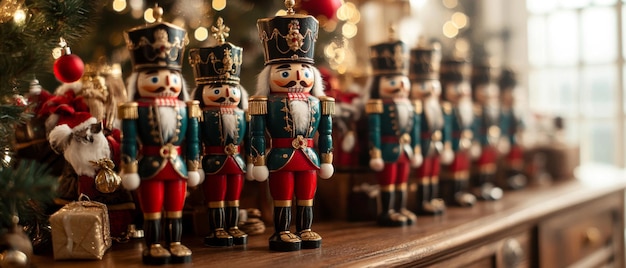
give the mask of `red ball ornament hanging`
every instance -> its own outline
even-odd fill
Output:
[[[300,9],[305,11],[309,14],[315,17],[323,16],[330,20],[336,17],[336,12],[342,4],[340,0],[301,0],[299,5]]]
[[[81,58],[71,53],[70,47],[66,45],[65,41],[62,37],[60,43],[61,49],[61,56],[56,59],[53,66],[54,73],[56,78],[62,82],[67,83],[71,83],[79,80],[83,76],[84,70],[84,63]]]

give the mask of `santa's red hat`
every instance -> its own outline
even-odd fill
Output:
[[[64,142],[68,140],[67,139],[74,131],[84,129],[93,124],[97,123],[97,119],[88,112],[76,111],[70,105],[60,105],[55,110],[55,112],[59,117],[57,124],[50,132],[48,137],[50,144],[55,150],[60,149],[62,150]]]

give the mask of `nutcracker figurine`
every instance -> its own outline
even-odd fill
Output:
[[[197,86],[192,94],[194,99],[199,101],[202,112],[200,127],[200,138],[204,147],[204,155],[202,159],[202,167],[206,176],[202,186],[208,204],[209,214],[210,234],[204,240],[205,245],[212,246],[230,246],[234,244],[241,245],[247,243],[247,234],[238,229],[239,199],[243,185],[243,178],[246,168],[245,162],[240,153],[242,144],[247,128],[246,113],[248,100],[243,98],[245,89],[239,84],[242,60],[242,48],[225,41],[230,29],[223,24],[223,20],[220,16],[212,28],[213,34],[217,41],[217,45],[212,47],[191,49],[189,61],[193,68]]]
[[[471,206],[476,202],[476,197],[469,192],[469,186],[471,159],[470,160],[469,150],[473,136],[472,127],[474,116],[472,105],[470,80],[471,66],[469,62],[463,59],[447,59],[442,62],[440,77],[442,88],[441,98],[443,102],[449,102],[452,108],[451,121],[451,144],[454,155],[453,162],[447,165],[442,165],[440,180],[442,196],[447,204],[458,206]]]
[[[495,179],[498,156],[498,152],[496,146],[500,137],[499,118],[499,91],[495,79],[495,70],[493,66],[486,62],[481,64],[480,63],[473,65],[471,82],[472,88],[472,97],[474,104],[473,142],[470,154],[474,158],[472,177],[471,179],[476,196],[484,200],[497,200],[501,198],[503,194],[503,190],[495,185]]]
[[[313,64],[314,46],[318,33],[318,21],[311,16],[295,14],[293,10],[294,1],[286,0],[287,15],[257,20],[257,24],[261,41],[265,51],[265,67],[258,77],[256,95],[250,98],[249,109],[251,116],[251,153],[253,160],[253,177],[257,180],[263,180],[269,176],[269,188],[273,200],[275,233],[269,238],[269,249],[279,251],[294,251],[304,248],[320,248],[323,237],[311,230],[313,216],[313,201],[317,185],[317,176],[326,179],[331,177],[334,171],[332,163],[332,121],[331,117],[334,113],[334,99],[324,96],[321,75]],[[290,233],[292,197],[295,189],[297,203],[296,216],[296,234]],[[314,143],[313,138],[318,133],[317,143],[319,154],[313,150]],[[266,154],[266,144],[271,144],[271,149]],[[266,141],[265,137],[266,131],[271,139]]]
[[[504,184],[511,189],[522,189],[527,183],[527,177],[523,174],[524,166],[523,151],[518,141],[518,137],[521,133],[523,125],[519,117],[515,112],[515,98],[514,93],[517,83],[516,75],[514,71],[508,68],[503,69],[499,79],[501,113],[500,114],[500,128],[502,131],[502,135],[499,146],[500,151],[504,156]]]
[[[370,59],[373,70],[373,76],[370,82],[369,97],[365,108],[368,120],[369,150],[370,159],[369,164],[370,168],[378,173],[377,177],[381,190],[380,194],[382,209],[377,221],[380,226],[399,226],[416,223],[417,218],[414,213],[406,209],[408,185],[408,180],[411,166],[416,167],[421,165],[422,159],[419,146],[419,117],[409,99],[410,82],[408,77],[409,67],[409,53],[408,48],[404,42],[397,40],[392,40],[370,47]]]
[[[416,169],[415,174],[418,182],[417,195],[418,204],[417,213],[424,215],[434,215],[443,213],[445,209],[445,202],[439,196],[439,176],[441,164],[448,164],[453,160],[454,154],[452,150],[450,139],[451,129],[451,106],[449,102],[440,103],[441,87],[439,79],[439,73],[441,58],[440,46],[437,42],[429,46],[421,42],[416,49],[411,50],[410,67],[410,75],[411,87],[410,98],[420,119],[420,126],[419,149],[415,152],[420,152],[423,158],[423,164]]]
[[[161,20],[163,9],[155,5],[154,11],[155,23],[131,29],[124,34],[131,57],[134,72],[129,77],[127,86],[129,98],[134,101],[120,105],[119,116],[122,121],[122,183],[127,190],[137,189],[138,200],[143,213],[144,223],[144,235],[147,246],[143,253],[143,262],[149,264],[158,264],[191,262],[192,251],[181,243],[182,229],[182,211],[185,199],[186,187],[197,185],[201,179],[198,172],[199,160],[198,121],[200,114],[198,101],[183,102],[189,98],[181,73],[184,48],[188,41],[185,30],[174,25]],[[162,210],[165,215],[165,233],[166,247],[161,245]]]

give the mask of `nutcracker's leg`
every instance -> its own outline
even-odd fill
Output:
[[[296,227],[297,235],[301,238],[302,242],[302,248],[311,249],[320,247],[322,242],[322,237],[311,229],[313,218],[313,206],[305,206],[297,205],[296,223]]]
[[[502,198],[503,194],[502,189],[494,185],[495,174],[491,173],[486,173],[482,172],[477,175],[478,187],[476,195],[483,200],[498,200]]]
[[[407,225],[411,225],[417,222],[417,216],[412,212],[406,208],[407,206],[407,194],[408,190],[407,187],[407,183],[404,183],[397,186],[395,193],[397,199],[397,203],[395,206],[395,210],[399,213],[407,218]]]
[[[247,239],[248,235],[244,232],[239,229],[237,225],[239,220],[239,206],[227,206],[226,209],[226,224],[228,229],[228,233],[233,237],[233,241],[235,245],[243,245],[247,244]]]
[[[291,221],[291,206],[277,206],[277,204],[274,204],[274,221],[275,233],[270,237],[269,242],[269,246],[270,250],[281,251],[296,251],[301,249],[301,239],[294,234],[290,233],[289,228]]]
[[[153,265],[161,265],[169,263],[171,256],[170,252],[166,249],[161,246],[161,218],[152,215],[156,213],[149,213],[149,215],[144,213],[144,239],[146,243],[147,247],[143,252],[142,257],[143,263]]]
[[[180,213],[176,213],[177,217],[168,217],[166,220],[166,225],[167,227],[166,232],[169,242],[169,248],[172,255],[171,259],[172,263],[188,263],[192,261],[192,253],[190,249],[185,246],[181,244],[182,236],[182,218],[178,216],[178,214],[182,217],[182,213]]]
[[[204,244],[208,246],[222,247],[231,246],[233,245],[233,237],[225,231],[225,211],[223,206],[219,207],[213,207],[212,208],[210,204],[209,215],[210,234],[204,238]]]
[[[435,207],[437,215],[438,214],[440,214],[444,212],[446,207],[445,206],[445,202],[441,197],[440,199],[439,184],[439,179],[437,176],[433,176],[431,180],[430,189],[431,193],[430,191],[431,204]]]
[[[408,220],[407,217],[402,215],[394,210],[395,189],[392,184],[390,187],[388,186],[389,189],[382,189],[380,194],[381,204],[382,211],[378,218],[378,224],[382,226],[401,226],[406,225]]]
[[[454,199],[456,204],[460,206],[466,207],[473,206],[476,201],[476,197],[472,194],[468,192],[469,186],[469,178],[463,178],[461,179],[454,179]]]
[[[418,187],[417,192],[417,197],[418,205],[417,214],[422,215],[435,215],[439,213],[438,208],[433,205],[431,197],[431,186],[428,179],[424,177],[419,179]]]

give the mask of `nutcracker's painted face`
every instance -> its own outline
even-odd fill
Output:
[[[225,84],[220,85],[208,85],[204,86],[202,94],[202,100],[206,106],[216,106],[234,108],[240,103],[242,95],[240,88],[235,85]]]
[[[183,83],[181,73],[177,71],[165,69],[160,69],[156,70],[141,71],[138,75],[137,86],[138,93],[143,97],[178,97],[181,92]]]
[[[401,75],[394,75],[390,76],[385,76],[380,78],[378,87],[381,98],[406,98],[409,96],[410,82],[407,76]]]
[[[270,65],[270,88],[271,92],[309,93],[314,85],[315,77],[315,73],[310,65],[301,63],[287,63],[283,64]]]
[[[500,101],[502,105],[503,106],[508,107],[512,107],[514,104],[514,92],[511,88],[503,90],[500,93]]]
[[[441,91],[441,83],[437,80],[425,80],[427,81],[416,82],[412,83],[411,90],[411,94],[410,99],[424,99],[431,96],[435,98],[439,98]]]
[[[444,96],[446,100],[455,103],[460,99],[464,97],[470,96],[471,92],[471,87],[469,83],[465,82],[462,82],[458,83],[449,83],[446,85],[445,96]]]
[[[499,96],[498,88],[495,84],[491,83],[487,83],[487,84],[478,85],[474,90],[475,90],[474,95],[474,100],[475,102],[480,104],[497,103],[498,101],[498,94]]]

